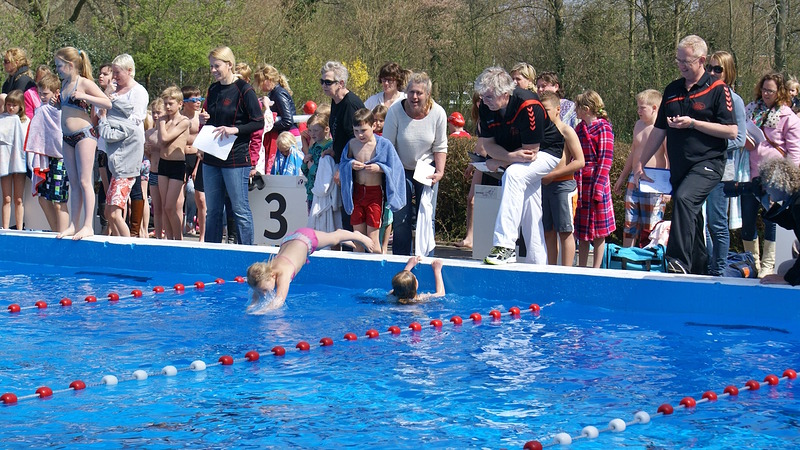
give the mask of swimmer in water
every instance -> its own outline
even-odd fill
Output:
[[[404,304],[418,303],[433,298],[441,297],[445,295],[445,288],[442,275],[442,269],[443,263],[441,259],[436,259],[430,264],[434,275],[436,290],[434,293],[427,293],[421,294],[417,292],[419,285],[417,278],[411,271],[421,260],[422,256],[412,256],[408,261],[405,268],[392,278],[392,290],[390,294],[397,298],[398,302]]]
[[[322,232],[307,228],[300,228],[284,239],[276,256],[268,261],[253,263],[247,270],[247,281],[253,291],[252,299],[247,308],[247,312],[253,314],[262,314],[270,310],[280,308],[285,302],[291,282],[303,266],[308,261],[307,257],[318,249],[340,244],[349,244],[354,246],[358,242],[367,252],[373,252],[374,242],[364,234],[340,229],[333,232]]]

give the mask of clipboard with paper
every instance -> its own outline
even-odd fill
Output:
[[[648,167],[643,169],[647,176],[653,180],[652,182],[641,179],[639,182],[639,190],[643,193],[672,194],[672,187],[670,181],[670,173],[669,169],[652,168]]]
[[[230,135],[224,138],[215,139],[213,135],[214,126],[210,125],[205,125],[200,130],[193,144],[193,146],[207,154],[211,155],[222,160],[226,160],[232,148],[237,136],[235,135]]]

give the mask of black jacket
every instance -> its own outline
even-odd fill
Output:
[[[268,96],[273,103],[270,111],[278,113],[272,130],[278,133],[296,128],[293,118],[296,112],[296,108],[292,97],[286,89],[279,85],[276,85]]]
[[[769,210],[762,213],[764,218],[777,224],[786,229],[794,231],[796,238],[800,240],[800,192],[796,192],[787,200],[780,204],[773,204]],[[794,264],[784,276],[784,280],[793,286],[800,285],[800,258],[797,258]]]
[[[8,76],[2,86],[2,93],[7,94],[14,90],[21,90],[23,93],[32,87],[35,87],[35,83],[32,78],[28,74],[29,70],[28,66],[22,66],[13,74]]]

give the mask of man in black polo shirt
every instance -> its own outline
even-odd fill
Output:
[[[542,213],[541,198],[541,179],[557,165],[562,155],[564,143],[563,137],[550,119],[535,93],[518,88],[509,74],[499,66],[485,69],[475,82],[475,90],[481,95],[482,101],[479,109],[480,121],[479,145],[493,158],[488,163],[492,169],[506,165],[502,183],[502,196],[494,231],[492,252],[483,261],[488,264],[503,264],[516,261],[515,246],[523,214],[530,221],[524,225],[529,261],[546,265],[546,254],[543,244],[544,238],[541,222]]]
[[[682,39],[677,46],[676,62],[683,77],[671,83],[666,87],[655,125],[644,148],[640,160],[634,168],[634,182],[638,183],[640,179],[650,180],[643,170],[644,163],[652,157],[665,138],[670,165],[670,179],[672,186],[673,216],[666,254],[669,272],[707,274],[707,255],[705,245],[704,225],[701,208],[709,193],[721,180],[726,157],[727,139],[736,139],[737,129],[730,89],[720,80],[716,80],[704,71],[707,53],[707,44],[699,36],[691,35]]]

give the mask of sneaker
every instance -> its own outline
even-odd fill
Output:
[[[494,246],[489,255],[484,259],[484,263],[492,265],[499,265],[511,263],[516,261],[516,254],[514,249],[510,249],[498,246]]]
[[[688,274],[690,273],[683,265],[679,260],[672,258],[667,258],[667,273],[684,274]]]

